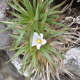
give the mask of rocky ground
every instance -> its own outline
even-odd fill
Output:
[[[23,75],[22,77],[17,71],[13,64],[11,62],[7,64],[5,64],[10,58],[8,56],[6,52],[7,51],[1,50],[0,53],[0,80],[24,80],[25,79]]]
[[[20,74],[19,70],[20,68],[19,63],[21,63],[19,59],[21,58],[19,57],[17,58],[19,58],[17,62],[18,66],[18,69],[16,66],[16,62],[14,61],[11,62],[7,64],[5,64],[9,59],[13,57],[14,53],[10,51],[9,51],[11,44],[13,40],[9,35],[11,32],[12,34],[12,30],[7,30],[9,31],[6,31],[2,33],[0,33],[0,80],[24,80],[25,78],[26,77],[23,77],[28,74],[24,74],[24,76],[22,76]],[[66,53],[65,58],[66,56],[66,60],[64,60],[65,68],[73,74],[74,74],[75,78],[75,79],[70,77],[69,75],[65,74],[60,74],[60,76],[61,80],[80,80],[80,46],[76,47],[78,48],[74,47],[70,48]],[[9,8],[5,2],[4,0],[0,0],[0,21],[6,21],[10,18],[6,17],[6,15],[5,10]],[[4,29],[6,26],[5,24],[0,23],[0,31]],[[80,37],[79,38],[80,40]]]

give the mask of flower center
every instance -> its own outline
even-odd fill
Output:
[[[39,40],[38,38],[37,43],[41,44],[42,42],[40,38]]]

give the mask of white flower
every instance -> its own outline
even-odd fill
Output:
[[[32,44],[32,46],[36,46],[38,50],[40,49],[41,45],[43,45],[47,43],[48,42],[44,39],[43,38],[43,34],[41,32],[39,37],[38,33],[34,32]]]

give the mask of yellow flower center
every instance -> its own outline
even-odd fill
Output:
[[[39,40],[38,38],[37,43],[41,44],[42,42],[40,38]]]

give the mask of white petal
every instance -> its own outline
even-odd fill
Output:
[[[40,49],[41,45],[43,45],[47,43],[48,42],[44,39],[43,38],[43,34],[41,32],[39,37],[38,33],[34,32],[32,44],[32,46],[36,46],[38,50]],[[37,41],[37,39],[41,39],[42,43],[40,45]]]
[[[34,32],[34,37],[38,38],[41,37],[37,34],[39,33]]]
[[[47,42],[44,38],[42,41],[42,45],[47,43]]]
[[[36,46],[38,50],[40,49],[41,45],[42,44],[37,44]]]
[[[34,32],[34,35],[38,35],[37,32]]]
[[[33,39],[38,38],[39,35],[35,32],[34,31]]]
[[[36,44],[37,43],[35,38],[33,36],[32,46],[35,46]]]
[[[35,43],[32,43],[32,47],[36,45]]]
[[[43,34],[41,32],[40,34],[41,38],[43,38]]]

